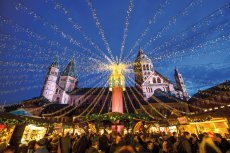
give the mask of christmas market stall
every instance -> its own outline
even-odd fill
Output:
[[[0,138],[5,138],[7,139],[7,143],[13,145],[17,146],[20,144],[27,144],[29,141],[34,140],[38,140],[42,138],[48,131],[51,126],[52,123],[48,121],[41,118],[32,117],[26,116],[15,115],[10,113],[2,112],[0,114],[0,124],[2,128],[1,131],[1,135],[5,136]]]
[[[139,128],[135,128],[135,124],[142,122],[148,122],[149,120],[149,118],[148,117],[141,114],[130,114],[124,113],[124,114],[116,112],[109,112],[111,113],[101,114],[93,114],[81,117],[74,117],[74,123],[79,126],[82,127],[86,125],[89,127],[89,131],[97,133],[95,132],[98,132],[103,133],[105,129],[109,134],[112,130],[111,127],[115,127],[122,126],[124,127],[124,132],[131,132],[132,130],[141,129]],[[145,124],[140,124],[143,125]]]
[[[14,117],[15,116],[7,113],[0,112],[0,138],[1,142],[6,142],[4,143],[9,144],[10,142],[10,140],[12,136],[13,132],[15,128],[15,123],[17,123],[17,119]]]
[[[21,126],[23,130],[23,135],[22,133],[21,141],[19,141],[23,144],[27,144],[32,140],[38,140],[44,137],[47,132],[48,134],[53,125],[53,123],[52,121],[48,121],[44,119],[37,117],[20,116],[22,119],[23,117],[23,126]]]
[[[38,126],[35,124],[30,124],[26,126],[23,133],[21,141],[22,144],[28,144],[30,141],[35,140],[37,141],[44,137],[46,133],[47,129],[47,127],[42,126]]]
[[[188,131],[191,133],[199,134],[204,132],[208,132],[219,133],[223,136],[229,134],[229,129],[228,120],[224,117],[211,117],[210,115],[206,114],[204,115],[199,115],[187,117],[187,123],[185,124],[181,121],[181,117],[180,119],[178,119],[180,123],[177,127],[180,133],[181,132]]]

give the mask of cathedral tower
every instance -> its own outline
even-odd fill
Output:
[[[70,61],[63,72],[61,74],[59,82],[59,86],[65,91],[71,92],[71,91],[75,89],[77,82],[78,81],[76,75],[75,68],[75,64],[74,59],[71,59]]]
[[[56,57],[52,64],[50,66],[47,73],[45,82],[42,90],[41,95],[48,99],[51,103],[52,102],[54,94],[55,94],[56,86],[57,81],[59,73],[59,67],[58,58]]]
[[[139,48],[137,57],[134,64],[134,72],[136,85],[140,85],[141,86],[142,84],[147,78],[151,73],[153,70],[153,66],[152,61],[147,57],[148,56],[144,54],[142,49],[140,48]]]
[[[175,72],[174,76],[176,81],[176,85],[178,89],[182,92],[182,95],[184,100],[188,100],[189,98],[189,96],[186,89],[183,78],[182,79],[182,75],[183,74],[179,73],[178,69],[175,68]]]

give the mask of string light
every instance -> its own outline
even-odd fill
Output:
[[[147,34],[150,29],[150,27],[153,26],[151,25],[156,23],[156,21],[157,17],[161,15],[163,12],[165,8],[169,3],[169,0],[165,0],[161,5],[160,3],[160,7],[155,11],[153,15],[148,21],[148,23],[146,27],[139,37],[138,38],[134,44],[134,46],[132,47],[127,55],[128,56],[125,56],[124,60],[126,60],[132,53],[135,48],[139,45],[141,41]]]
[[[201,30],[203,28],[208,29],[206,28],[212,24],[210,23],[216,22],[216,20],[224,17],[222,13],[221,15],[219,10],[222,10],[222,12],[226,12],[226,14],[229,7],[229,4],[228,4],[226,5],[225,5],[206,16],[204,17],[194,24],[193,24],[187,28],[183,31],[176,34],[171,38],[166,41],[163,41],[162,45],[160,45],[153,49],[150,53],[151,54],[159,50],[165,50],[166,47],[175,46],[176,43],[178,46],[178,42],[183,42],[183,40],[187,37],[189,37],[189,34],[193,34],[195,33],[199,34],[200,33],[199,30]],[[211,32],[208,30],[209,33],[213,33]],[[221,29],[220,26],[219,29]],[[218,29],[218,24],[217,27]],[[186,45],[187,47],[187,44]]]
[[[170,109],[175,110],[182,113],[186,113],[185,112],[177,110],[178,109],[173,108],[165,103],[156,98],[157,97],[152,96],[156,102],[161,103],[159,104],[165,107],[163,108],[165,108],[170,111],[172,111],[168,108],[172,108]],[[146,100],[145,99],[142,94],[142,92],[141,94],[139,90],[138,92],[138,90],[135,86],[134,89],[144,100],[153,110],[159,114],[161,114],[157,109],[153,107],[151,103],[150,103]],[[130,80],[134,82],[136,82],[134,80],[129,77],[128,76],[129,80]],[[137,86],[141,89],[142,89],[141,86]]]
[[[58,116],[55,116],[55,118],[59,118],[64,116],[75,110],[81,106],[84,102],[85,101],[82,102],[78,105],[74,107],[75,108],[68,110],[70,111],[65,112],[62,114]],[[82,116],[94,103],[94,100],[82,113],[77,116],[74,117],[77,118],[78,118]],[[95,90],[89,94],[92,96],[94,92],[98,90],[97,88],[96,90]],[[97,97],[102,95],[104,94],[99,95],[101,94],[98,94]],[[89,95],[87,99],[87,96],[84,100],[88,99],[89,97]],[[104,84],[105,85],[107,82]],[[102,88],[101,90],[103,91]],[[96,97],[95,100],[97,99]]]
[[[121,62],[122,58],[125,45],[125,43],[128,31],[129,20],[133,7],[133,1],[131,0],[129,2],[129,4],[126,18],[125,19],[125,26],[124,30],[123,37],[121,45],[120,54],[119,62]]]
[[[108,91],[102,106],[99,112],[99,116],[101,114],[104,108],[106,103],[109,96],[109,89]]]
[[[29,90],[36,88],[40,88],[43,86],[41,85],[33,85],[35,86],[24,87],[16,89],[10,90],[8,90],[0,91],[0,95],[6,94],[19,92]]]
[[[135,113],[139,113],[138,112],[135,107],[127,91],[128,90],[125,90],[126,94],[131,105]]]
[[[123,92],[122,93],[122,94],[124,101],[126,112],[129,113],[129,111],[127,105],[126,99]]]
[[[94,104],[91,110],[89,111],[88,112],[86,115],[89,115],[94,109],[103,95],[105,91],[105,86],[102,90],[94,100],[96,101],[94,102],[94,101],[90,104],[93,104],[94,103]],[[107,81],[107,83],[108,83],[108,82]]]
[[[70,110],[72,111],[82,105],[84,101],[89,98],[89,95],[92,95],[95,91],[97,89],[91,88],[90,90],[85,93],[85,95],[82,95],[78,100],[84,99],[83,100],[83,102],[76,106],[72,109]],[[61,112],[71,107],[71,105],[68,105],[68,106],[58,110],[59,111],[57,111],[50,113],[43,114],[44,117],[52,116]],[[97,87],[98,85],[102,85],[102,84],[101,80],[93,87]],[[100,77],[98,79],[102,79]],[[105,77],[105,74],[101,74],[104,75]]]
[[[21,3],[17,3],[15,7],[17,11],[18,10],[23,11],[25,13],[33,17],[35,21],[39,21],[43,23],[42,25],[51,29],[55,32],[61,36],[65,39],[69,41],[68,42],[74,45],[79,47],[80,48],[84,51],[88,53],[93,54],[97,57],[98,55],[93,52],[89,49],[84,47],[80,42],[75,39],[70,35],[62,31],[57,25],[50,23],[43,17],[37,13],[33,10],[27,7],[22,3],[20,2]]]
[[[142,111],[143,109],[145,113],[149,115],[150,118],[155,119],[155,117],[154,117],[150,114],[149,113],[141,103],[134,93],[132,89],[132,88],[129,87],[129,88],[133,94],[138,103],[142,109]],[[158,114],[162,117],[164,118],[166,117],[162,114],[147,101],[146,101],[142,95],[143,94],[141,94],[138,92],[139,95],[142,96],[143,100]],[[129,77],[128,77],[128,79],[131,79]],[[127,82],[128,81],[130,80],[127,80]]]
[[[101,24],[97,16],[96,9],[93,7],[92,0],[87,0],[87,3],[91,11],[93,18],[95,21],[96,26],[99,31],[99,35],[101,36],[101,40],[102,39],[107,50],[110,55],[113,62],[115,63],[115,60],[111,50],[108,42],[105,36],[105,34]]]
[[[64,14],[64,16],[66,16],[68,22],[72,24],[73,29],[77,31],[83,36],[84,40],[92,46],[104,56],[106,60],[107,59],[111,64],[112,62],[111,60],[99,47],[92,39],[92,38],[89,37],[83,29],[83,27],[73,19],[74,18],[70,16],[70,11],[66,8],[59,2],[55,1],[53,1],[54,6],[54,10],[56,10]]]
[[[165,32],[173,25],[175,25],[178,17],[187,15],[189,10],[193,8],[198,5],[200,5],[202,1],[200,0],[192,0],[187,6],[179,11],[179,13],[174,16],[170,18],[167,24],[161,28],[161,30],[157,32],[158,33],[149,39],[151,40],[147,41],[147,42],[144,46],[143,48],[146,48],[151,45],[154,41],[162,36],[163,32]]]

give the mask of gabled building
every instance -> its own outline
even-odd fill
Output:
[[[176,68],[175,70],[175,74],[176,86],[170,81],[165,77],[158,72],[154,67],[153,63],[143,51],[140,47],[138,53],[138,54],[134,64],[134,70],[136,86],[141,86],[144,97],[147,99],[151,97],[154,94],[155,90],[160,90],[171,94],[174,95],[179,98],[187,101],[189,98],[189,96],[186,90],[186,89],[182,75]]]

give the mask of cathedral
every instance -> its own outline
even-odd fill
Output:
[[[141,48],[139,48],[137,57],[134,63],[134,71],[136,86],[140,87],[144,98],[147,100],[153,95],[155,91],[159,91],[159,90],[174,96],[186,102],[189,98],[181,73],[175,68],[175,75],[176,85],[175,85],[165,77],[155,70],[152,62],[150,58],[145,54]],[[84,96],[84,92],[77,87],[78,79],[76,75],[74,59],[71,59],[64,70],[64,71],[60,72],[58,60],[56,59],[50,66],[47,73],[44,85],[42,90],[41,95],[47,99],[51,102],[57,102],[61,104],[72,104],[76,105],[80,103],[79,97]],[[85,88],[84,91],[89,91],[91,88]]]
[[[138,54],[134,64],[134,68],[135,80],[136,84],[142,87],[142,91],[145,98],[147,99],[151,97],[154,94],[155,90],[159,90],[164,91],[173,95],[174,95],[182,100],[186,100],[186,102],[189,98],[189,96],[186,90],[182,76],[176,68],[175,70],[175,74],[176,86],[165,77],[155,70],[152,61],[148,57],[146,54],[145,55],[143,51],[140,47]]]

